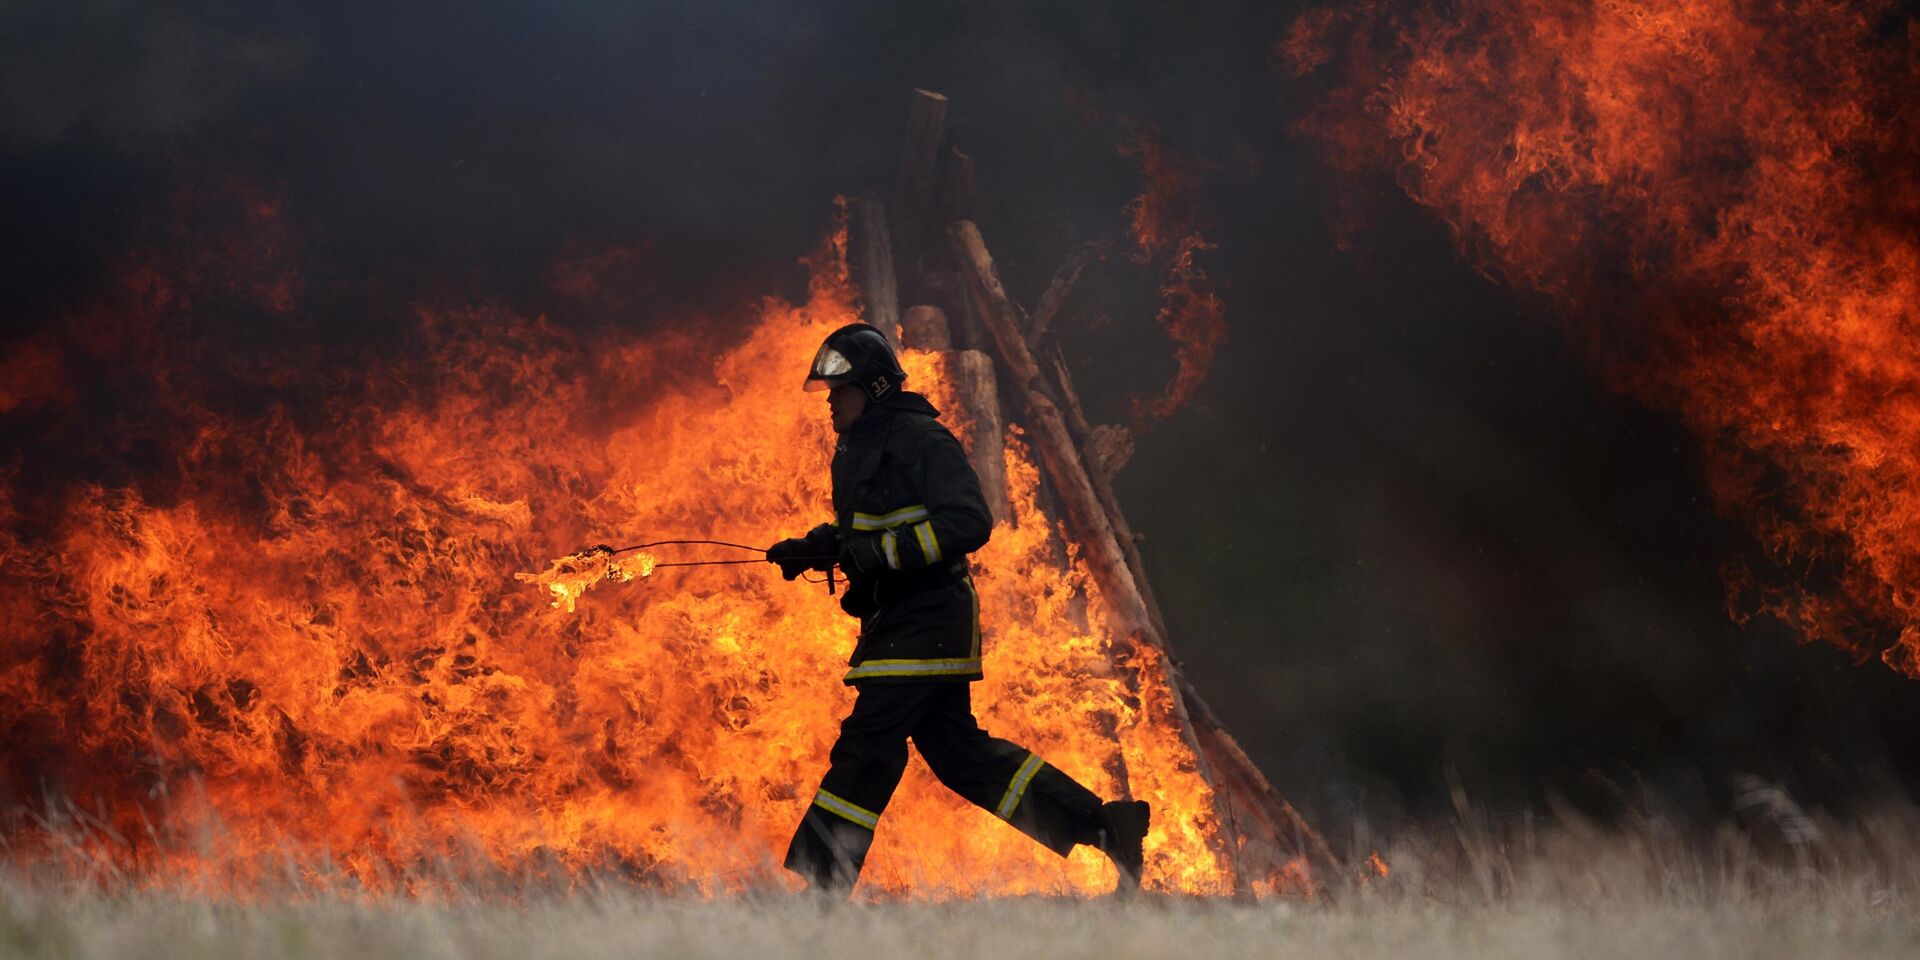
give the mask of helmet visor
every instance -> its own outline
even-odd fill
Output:
[[[825,390],[843,382],[852,371],[852,365],[848,359],[838,351],[828,346],[823,345],[814,358],[806,384],[807,391],[816,391]]]

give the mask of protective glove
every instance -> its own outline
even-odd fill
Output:
[[[807,570],[826,571],[832,568],[838,551],[838,531],[830,524],[820,524],[802,538],[791,538],[780,541],[766,550],[766,559],[780,567],[783,578],[790,582]]]
[[[841,543],[838,560],[840,566],[851,576],[855,574],[868,574],[889,568],[882,542],[882,534],[866,534],[845,538]]]

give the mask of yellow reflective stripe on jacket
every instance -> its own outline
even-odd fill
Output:
[[[853,531],[871,532],[918,521],[927,520],[931,514],[924,505],[910,505],[882,515],[854,512],[851,523]]]
[[[868,660],[850,669],[842,680],[855,680],[885,677],[917,677],[966,676],[981,672],[981,660],[977,656],[969,659],[912,659]]]
[[[941,559],[941,550],[929,520],[917,524],[912,528],[920,547],[926,563],[931,564]]]
[[[897,532],[893,530],[888,530],[881,535],[881,546],[887,563],[890,568],[896,570],[902,569],[898,553],[897,540]]]
[[[996,815],[1007,821],[1017,808],[1032,779],[1044,763],[1037,755],[1030,753],[1028,757],[1018,768],[996,810]]]
[[[817,793],[813,804],[869,830],[876,830],[879,817],[878,813],[856,805],[823,789]]]
[[[970,596],[972,621],[971,628],[971,656],[977,660],[981,657],[982,643],[978,595],[970,575],[963,578],[962,582],[966,587]]]

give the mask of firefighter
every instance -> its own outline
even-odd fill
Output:
[[[922,395],[902,389],[906,376],[883,333],[858,322],[829,334],[813,361],[805,388],[826,391],[838,441],[831,467],[834,521],[770,547],[766,555],[790,581],[808,570],[830,572],[836,564],[847,576],[841,607],[861,624],[844,682],[856,688],[856,701],[830,753],[830,765],[786,852],[785,866],[807,880],[811,889],[845,894],[855,884],[882,814],[906,767],[909,738],[941,783],[1064,857],[1077,843],[1095,846],[1115,862],[1125,891],[1139,885],[1150,806],[1140,801],[1106,802],[1029,750],[985,733],[972,714],[970,683],[982,678],[981,624],[967,556],[988,541],[992,523],[978,480],[957,439],[937,421],[938,412]]]

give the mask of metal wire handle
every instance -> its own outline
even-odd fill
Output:
[[[645,548],[672,545],[706,545],[754,551],[765,551],[765,547],[708,539],[665,539],[618,548],[614,548],[604,545],[597,545],[581,552],[595,551],[615,555]],[[713,561],[713,563],[740,563],[756,561]],[[655,566],[680,565],[687,565],[683,563],[657,564]]]
[[[760,552],[764,552],[767,548],[758,546],[711,539],[677,538],[653,541],[617,548],[602,544],[579,551],[578,555],[593,553],[606,555],[609,559],[620,554],[646,548],[675,545],[704,545]],[[765,557],[754,559],[713,560],[658,562],[654,563],[652,569],[723,565],[738,565],[769,562]],[[819,555],[792,557],[788,560],[812,562],[837,560],[837,556]],[[830,594],[834,592],[835,580],[831,567],[825,578],[819,581],[803,576],[808,582],[817,583],[826,582]]]

